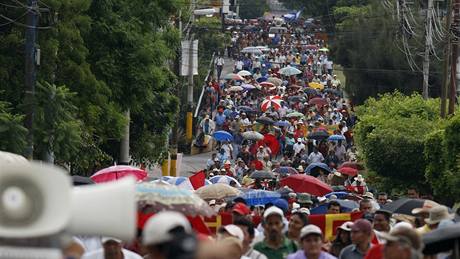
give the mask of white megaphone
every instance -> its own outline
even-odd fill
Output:
[[[71,180],[66,171],[54,166],[32,162],[15,164],[0,163],[0,238],[34,238],[66,232],[73,235],[99,235],[110,236],[129,241],[135,236],[136,226],[135,180],[130,178],[111,183],[92,186],[72,187]]]

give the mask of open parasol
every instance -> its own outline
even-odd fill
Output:
[[[215,214],[212,208],[202,199],[191,191],[187,190],[181,189],[176,186],[160,182],[156,183],[148,182],[138,183],[136,187],[136,199],[141,210],[145,213],[156,213],[165,210],[179,211],[187,215],[197,215],[210,216]]]
[[[221,199],[229,197],[238,196],[241,192],[237,189],[228,185],[220,183],[204,186],[195,191],[195,195],[196,194],[201,198],[206,200],[215,199]]]

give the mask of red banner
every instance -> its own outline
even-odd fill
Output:
[[[345,222],[348,221],[354,221],[362,217],[362,212],[354,212],[352,213],[333,214],[329,214],[313,215],[309,216],[309,223],[317,226],[322,229],[325,237],[328,241],[331,237],[335,236],[337,228]],[[212,233],[216,233],[217,229],[221,226],[231,224],[232,222],[232,215],[229,213],[222,213],[214,217],[205,218],[204,220],[206,224]],[[254,217],[253,221],[256,227],[260,223],[261,219],[260,217]]]

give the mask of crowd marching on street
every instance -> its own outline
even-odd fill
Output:
[[[138,218],[136,239],[128,243],[113,237],[87,236],[74,236],[65,242],[64,258],[94,259],[98,258],[199,259],[333,259],[378,259],[459,258],[453,243],[443,243],[443,239],[459,231],[458,211],[433,201],[431,195],[412,188],[397,195],[386,193],[373,187],[359,158],[353,139],[353,129],[358,122],[353,105],[347,98],[343,83],[338,79],[320,23],[312,19],[287,23],[274,19],[247,20],[238,30],[230,31],[232,38],[214,61],[216,73],[208,80],[204,93],[204,104],[197,121],[196,138],[192,146],[200,150],[211,150],[200,171],[189,177],[164,177],[150,180],[144,170],[127,166],[116,166],[104,169],[94,174],[82,184],[116,181],[125,174],[137,177],[136,192]],[[109,177],[112,169],[121,170]],[[226,71],[230,64],[234,71]]]

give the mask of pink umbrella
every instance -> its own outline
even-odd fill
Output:
[[[269,96],[262,102],[261,106],[261,110],[265,112],[265,111],[271,107],[272,107],[276,110],[280,108],[281,108],[281,101],[283,101],[280,96]]]
[[[121,178],[128,176],[134,176],[139,182],[147,177],[147,173],[144,170],[130,166],[122,165],[115,165],[117,166],[112,166],[101,170],[97,172],[90,177],[94,182],[98,183],[102,183],[106,182],[115,181]]]

